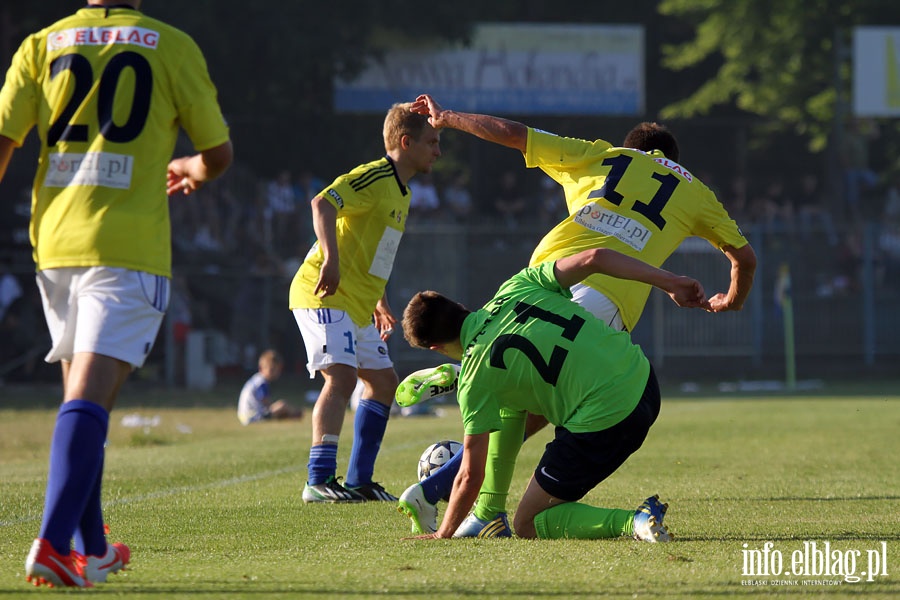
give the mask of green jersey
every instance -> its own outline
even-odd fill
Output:
[[[501,427],[500,409],[544,415],[549,422],[573,432],[601,431],[618,423],[631,413],[643,393],[649,374],[650,365],[640,348],[633,344],[628,333],[612,330],[570,299],[571,293],[559,284],[554,275],[554,262],[550,261],[523,270],[503,284],[493,299],[481,309],[469,315],[464,322],[460,338],[464,349],[457,395],[466,434],[472,435],[497,430]]]

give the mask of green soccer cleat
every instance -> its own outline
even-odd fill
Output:
[[[647,498],[635,512],[633,524],[633,535],[636,540],[653,543],[660,542],[671,542],[674,538],[662,522],[669,505],[660,503],[658,494]]]
[[[395,398],[398,405],[402,407],[409,407],[424,401],[448,394],[456,390],[459,373],[460,365],[449,363],[430,368],[422,369],[409,374],[399,385],[396,391]]]

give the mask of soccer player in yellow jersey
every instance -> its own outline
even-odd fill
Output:
[[[141,367],[152,346],[168,304],[171,251],[167,193],[189,194],[226,170],[232,159],[231,142],[202,53],[187,34],[139,12],[140,0],[89,0],[86,7],[26,38],[14,56],[0,95],[0,179],[5,172],[14,150],[35,126],[41,142],[40,160],[34,181],[30,233],[39,287],[53,344],[46,361],[62,363],[63,399],[54,428],[42,526],[25,563],[26,579],[37,585],[89,587],[124,567],[131,558],[127,545],[106,543],[100,496],[109,415],[119,390],[133,368]],[[179,127],[187,132],[199,153],[172,160]]]
[[[409,180],[418,173],[429,173],[440,154],[440,135],[423,116],[411,112],[409,103],[394,105],[388,112],[382,129],[386,155],[338,177],[311,201],[314,228],[317,239],[295,276],[290,289],[290,307],[304,339],[311,379],[319,370],[325,381],[312,413],[312,443],[308,466],[308,479],[301,496],[305,503],[330,502],[393,501],[397,499],[372,480],[375,462],[386,427],[398,380],[385,343],[396,322],[384,292],[406,222],[410,203]],[[355,415],[354,434],[345,485],[336,478],[338,443],[345,413],[359,378],[365,386]]]
[[[451,128],[466,132],[485,140],[521,151],[527,167],[538,167],[563,187],[569,215],[542,239],[531,257],[530,266],[569,256],[591,247],[609,248],[658,268],[690,236],[702,237],[721,250],[731,263],[730,289],[709,297],[707,310],[714,313],[741,309],[751,289],[757,261],[753,249],[711,190],[679,163],[678,142],[668,129],[656,123],[641,123],[632,129],[620,147],[600,139],[592,141],[562,137],[499,117],[446,110],[428,94],[422,94],[412,104],[412,110],[427,117],[435,129]],[[638,322],[651,288],[644,283],[596,274],[571,287],[573,300],[614,329],[631,331]],[[478,535],[504,508],[512,467],[490,469],[471,520],[466,522],[460,535]],[[491,459],[497,467],[507,453],[501,448],[518,442],[513,435],[504,439],[501,432],[492,437]],[[542,418],[530,416],[526,432],[530,436],[547,422]]]

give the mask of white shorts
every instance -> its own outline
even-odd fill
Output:
[[[138,367],[142,366],[154,343],[169,301],[169,278],[126,269],[99,266],[48,269],[38,272],[36,277],[52,342],[52,348],[45,358],[46,362],[71,361],[75,353],[88,352],[111,357]]]
[[[359,328],[343,310],[325,308],[314,309],[301,308],[292,310],[304,342],[308,359],[307,368],[311,378],[315,378],[315,373],[334,364],[345,364],[358,369],[377,370],[392,368],[393,364],[389,356],[387,345],[381,338],[374,324]]]
[[[577,283],[570,288],[573,297],[572,299],[599,319],[615,330],[620,331],[626,331],[619,309],[607,296],[595,289],[581,283]]]

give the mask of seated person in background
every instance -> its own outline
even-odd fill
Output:
[[[251,376],[244,385],[239,398],[238,411],[238,417],[241,423],[245,426],[258,421],[270,419],[297,419],[302,418],[302,409],[298,407],[293,407],[283,400],[271,400],[270,388],[269,384],[279,378],[283,369],[283,359],[276,350],[266,350],[260,355],[258,363],[258,372]]]

